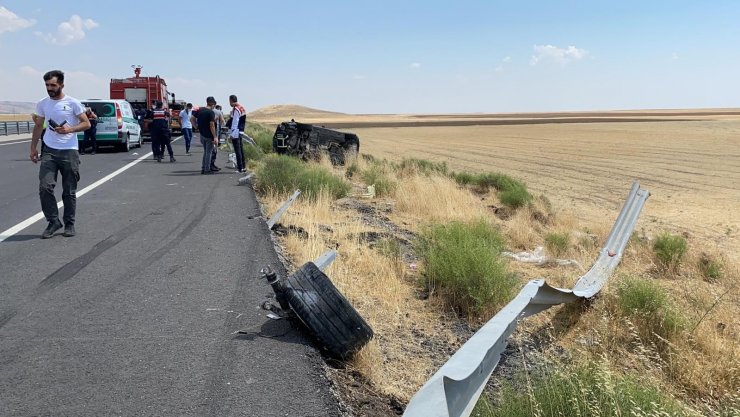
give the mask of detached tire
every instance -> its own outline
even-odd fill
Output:
[[[331,282],[327,276],[312,262],[308,262],[286,279],[287,287],[286,295],[289,303],[296,315],[310,330],[331,356],[342,360],[352,356],[373,337],[373,331],[363,319]]]

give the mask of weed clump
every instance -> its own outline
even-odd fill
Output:
[[[592,363],[577,367],[566,367],[562,370],[545,374],[520,374],[511,382],[505,383],[499,399],[495,405],[488,399],[479,402],[473,414],[482,417],[527,417],[536,415],[545,416],[602,416],[606,417],[627,416],[673,416],[680,417],[693,415],[675,400],[667,396],[658,388],[638,379],[618,375],[604,366]]]
[[[667,270],[675,270],[679,265],[687,250],[687,242],[682,236],[670,234],[666,232],[658,236],[653,246],[653,250],[656,257],[661,266]]]
[[[567,251],[569,244],[570,238],[570,234],[567,232],[554,232],[548,233],[545,237],[545,243],[548,250],[553,255],[558,257],[563,255]]]
[[[495,310],[511,300],[517,281],[513,274],[509,272],[505,260],[499,255],[504,246],[504,238],[498,229],[483,219],[466,223],[455,221],[448,224],[432,224],[423,231],[417,241],[417,248],[424,261],[423,275],[428,287],[446,297],[450,304],[460,312],[471,315],[481,314]]]
[[[722,277],[722,265],[717,261],[708,255],[703,253],[698,261],[698,267],[704,278],[708,281],[712,282],[717,280]]]
[[[669,294],[655,282],[628,276],[618,287],[617,292],[618,298],[617,302],[622,315],[628,318],[637,325],[640,337],[644,340],[651,341],[662,344],[661,339],[669,340],[685,328],[686,321],[670,302]]]
[[[428,176],[434,174],[446,176],[448,172],[448,168],[446,162],[435,162],[427,160],[414,158],[404,158],[398,166],[398,171],[402,173],[406,172],[410,172]]]
[[[497,190],[500,202],[510,208],[519,208],[529,203],[534,199],[528,191],[525,184],[507,175],[499,173],[493,173],[473,174],[465,172],[451,174],[457,183],[461,185],[472,185],[480,192],[486,192],[491,188]]]
[[[389,177],[386,171],[386,167],[384,165],[377,163],[373,163],[369,168],[362,171],[361,175],[362,181],[369,185],[375,185],[375,194],[379,197],[395,195],[394,194],[397,188],[397,183]]]
[[[257,179],[256,190],[263,194],[273,192],[281,194],[291,192],[299,188],[305,198],[316,199],[322,190],[326,192],[334,199],[345,197],[351,188],[349,184],[342,179],[335,176],[325,168],[314,165],[310,165],[292,157],[272,154],[267,156],[257,170]]]

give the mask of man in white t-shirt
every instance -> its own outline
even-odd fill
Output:
[[[90,128],[90,123],[85,113],[85,108],[79,100],[63,94],[64,80],[64,72],[54,69],[43,76],[49,97],[43,99],[37,103],[35,123],[31,143],[30,160],[35,163],[41,161],[39,175],[39,191],[42,210],[49,224],[40,237],[44,239],[50,238],[64,225],[63,235],[67,237],[75,236],[76,189],[79,178],[79,160],[77,132],[82,132]],[[60,221],[54,190],[58,173],[61,173],[63,190],[62,199],[64,206],[63,225]],[[37,148],[45,120],[48,126],[43,138],[42,151],[40,157]]]
[[[194,118],[192,111],[193,106],[192,103],[187,103],[186,108],[179,112],[179,117],[181,120],[181,129],[185,143],[186,151],[187,156],[191,156],[190,148],[191,146],[193,134],[193,128],[192,121]]]

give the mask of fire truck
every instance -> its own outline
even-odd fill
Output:
[[[166,81],[158,75],[153,77],[145,76],[141,76],[142,65],[132,65],[134,72],[134,77],[110,80],[110,99],[122,99],[131,103],[134,113],[142,128],[142,136],[149,136],[149,125],[152,120],[145,117],[146,110],[152,107],[152,103],[156,100],[162,102],[164,108],[168,109],[171,107],[178,108],[177,113],[179,113],[180,103],[175,100],[175,94],[168,91]],[[177,121],[176,128],[179,129],[179,121],[174,114],[170,121],[171,125],[175,119]],[[172,101],[167,100],[171,95]]]

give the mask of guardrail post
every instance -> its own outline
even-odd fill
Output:
[[[288,208],[297,198],[301,192],[300,190],[296,190],[291,196],[276,212],[269,220],[267,224],[269,229],[273,227]]]
[[[328,250],[313,262],[319,269],[319,270],[323,271],[331,265],[336,258],[337,254],[336,250]]]

